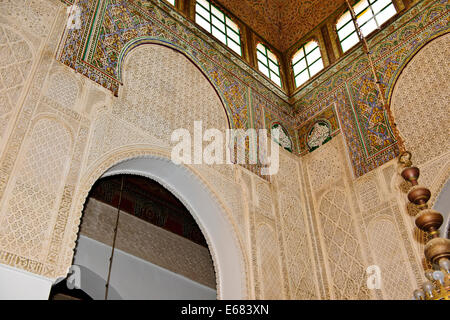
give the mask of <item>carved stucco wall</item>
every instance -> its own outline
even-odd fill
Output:
[[[350,51],[295,93],[292,99],[293,106],[297,111],[297,123],[300,154],[309,151],[305,142],[313,125],[324,117],[331,123],[332,131],[339,130],[345,137],[347,151],[350,157],[354,175],[359,177],[397,157],[399,153],[395,138],[387,122],[380,93],[372,79],[372,73],[366,56],[360,46]],[[449,12],[448,1],[432,0],[422,0],[403,13],[390,24],[372,35],[368,41],[371,49],[374,66],[382,83],[385,100],[390,102],[396,82],[404,67],[417,51],[433,38],[449,32]],[[431,93],[430,99],[439,99],[437,95]],[[335,31],[330,28],[329,34],[336,36]],[[439,61],[444,65],[443,58],[434,57]],[[447,49],[440,49],[437,54],[442,57],[442,51]]]
[[[356,180],[352,177],[348,157],[344,151],[344,142],[341,134],[328,143],[304,157],[301,166],[306,187],[312,220],[313,238],[319,249],[314,252],[320,268],[320,286],[321,298],[342,299],[408,299],[420,276],[420,263],[414,247],[404,212],[400,209],[402,198],[398,190],[392,192],[391,185],[395,170],[389,170],[396,165],[393,161]],[[366,283],[368,275],[365,270],[374,264],[381,268],[382,286],[380,290],[369,290]],[[385,179],[383,174],[389,168]],[[402,286],[397,286],[400,281]]]
[[[401,75],[396,84],[391,104],[398,127],[404,137],[406,146],[414,155],[414,164],[423,165],[435,158],[447,155],[450,149],[450,133],[449,128],[450,118],[448,104],[450,100],[450,70],[447,66],[450,61],[450,34],[446,34],[432,41],[419,51],[403,70]]]
[[[24,37],[16,32],[11,28],[4,24],[0,24],[0,109],[0,138],[2,141],[9,122],[13,116],[15,108],[19,101],[26,81],[30,73],[33,60],[32,50],[29,44]]]
[[[432,193],[430,203],[431,207],[450,176],[450,133],[449,128],[450,118],[448,105],[450,100],[450,87],[448,81],[450,74],[450,34],[445,34],[431,41],[421,48],[403,70],[395,85],[392,97],[392,109],[401,134],[405,141],[406,148],[413,154],[412,162],[421,169],[420,184],[430,189]],[[414,235],[418,243],[417,250],[422,255],[425,238],[423,233],[415,229]],[[412,217],[419,212],[415,205],[409,205],[408,212]],[[409,219],[410,228],[414,230],[414,218]],[[410,186],[405,184],[401,190],[405,194]],[[406,206],[407,200],[404,196],[403,200]]]
[[[2,149],[1,207],[0,258],[2,263],[51,278],[55,278],[66,274],[71,263],[81,212],[85,197],[93,182],[89,173],[94,172],[95,179],[119,160],[120,156],[115,160],[115,150],[129,148],[124,157],[149,154],[160,154],[167,158],[170,154],[170,135],[175,128],[191,128],[194,120],[202,120],[205,128],[228,129],[228,121],[220,99],[214,89],[197,67],[181,54],[166,47],[154,45],[139,47],[131,53],[124,70],[125,89],[119,98],[114,98],[106,91],[55,61],[54,56],[59,39],[65,26],[65,7],[57,2],[51,1],[41,7],[53,9],[53,14],[41,16],[44,29],[51,33],[32,38],[36,47],[27,50],[23,38],[29,33],[8,20],[2,26],[2,68],[17,68],[15,76],[20,82],[1,76],[2,99],[8,99],[3,116],[8,120],[12,98],[18,99],[7,84],[15,85],[14,89],[22,87],[30,70],[23,68],[35,55],[36,68],[28,80],[29,86],[24,104],[17,106],[18,114],[17,125],[13,127],[6,140],[6,148]],[[199,166],[195,171],[202,171],[206,178],[199,177],[217,195],[229,214],[238,219],[242,213],[242,203],[239,198],[240,187],[234,182],[234,168],[203,168]],[[22,56],[10,55],[11,49],[23,46]],[[98,166],[108,157],[109,165],[104,168]],[[13,10],[11,2],[7,7]]]

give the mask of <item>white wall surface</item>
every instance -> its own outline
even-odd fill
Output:
[[[3,265],[0,265],[0,300],[48,300],[49,295],[52,284],[52,280],[23,271]]]
[[[171,299],[208,300],[216,299],[216,291],[193,281],[180,275],[167,270],[141,259],[116,249],[114,256],[109,293],[109,299],[137,299],[141,300],[162,299],[173,300]],[[74,259],[74,264],[81,266],[81,289],[83,290],[93,298],[103,300],[105,295],[105,284],[107,277],[109,264],[109,260],[111,253],[111,247],[102,243],[81,235],[79,239]]]

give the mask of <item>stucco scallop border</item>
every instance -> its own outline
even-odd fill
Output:
[[[158,148],[140,145],[134,145],[116,149],[103,156],[88,168],[83,174],[74,197],[74,204],[68,224],[66,242],[66,246],[73,255],[77,240],[82,213],[87,196],[94,183],[111,168],[121,163],[134,159],[144,158],[157,159],[171,162],[167,151]],[[237,228],[233,221],[232,216],[220,198],[219,194],[201,175],[196,169],[191,166],[182,166],[184,172],[201,184],[205,192],[212,198],[222,211],[223,217],[229,224],[224,226],[230,231],[239,251],[240,261],[240,269],[245,271],[241,276],[243,286],[241,286],[241,297],[245,299],[248,298],[248,287],[249,283],[247,258],[244,252],[242,240],[239,238]],[[216,274],[221,274],[221,268],[218,264],[218,251],[212,246],[211,235],[200,223],[195,213],[187,204],[186,200],[180,197],[180,201],[187,207],[200,227],[204,235],[211,253]],[[217,294],[218,300],[223,296],[222,285],[216,276]],[[157,181],[176,195],[177,191],[170,187],[162,181]],[[65,265],[61,267],[67,271],[70,265]]]

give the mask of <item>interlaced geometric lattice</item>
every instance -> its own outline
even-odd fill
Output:
[[[396,84],[392,99],[392,109],[401,134],[404,138],[407,149],[412,152],[414,165],[419,165],[437,157],[450,150],[450,132],[449,128],[450,116],[448,101],[450,101],[450,70],[448,66],[450,62],[450,34],[446,34],[432,41],[417,53],[408,65],[404,69]]]
[[[325,194],[322,199],[319,213],[323,231],[323,235],[329,260],[329,265],[333,289],[336,299],[371,299],[366,284],[366,278],[365,269],[361,262],[362,258],[358,242],[354,234],[353,220],[350,212],[348,200],[344,192],[334,189]]]
[[[2,0],[0,3],[0,15],[3,15],[17,22],[22,27],[33,33],[36,36],[43,36],[49,33],[56,10],[58,3],[55,1],[27,0]]]
[[[68,108],[72,108],[77,98],[79,90],[78,86],[74,77],[69,74],[62,72],[58,72],[51,77],[50,84],[46,95],[58,103],[63,107]]]
[[[273,229],[266,225],[263,225],[258,228],[256,237],[259,254],[259,262],[260,276],[262,281],[261,299],[271,300],[272,299],[280,299],[282,288],[281,289],[282,284],[280,270],[280,264],[279,259],[280,253],[277,240],[274,233]]]
[[[51,220],[55,216],[56,202],[60,197],[61,185],[64,181],[63,176],[66,168],[69,163],[69,154],[71,147],[71,137],[67,129],[61,123],[48,119],[42,119],[36,124],[26,145],[27,149],[22,162],[17,169],[15,183],[8,199],[0,225],[0,247],[5,250],[27,258],[39,261],[44,254],[45,246],[49,236],[46,232],[51,226]]]
[[[400,245],[401,241],[397,234],[399,233],[392,222],[386,219],[380,219],[370,224],[368,228],[368,233],[370,244],[375,255],[377,264],[381,268],[382,286],[384,293],[388,299],[409,299],[414,289],[411,285],[410,278],[405,269],[405,267],[408,263],[404,258]]]
[[[24,83],[30,73],[32,62],[32,54],[28,45],[20,35],[4,25],[0,24],[0,138],[2,137],[21,94]]]
[[[313,269],[313,262],[310,255],[310,250],[308,244],[308,236],[301,207],[300,199],[291,191],[283,190],[280,194],[280,209],[283,229],[284,245],[285,243],[287,269],[289,278],[289,284],[291,292],[291,299],[295,299],[308,300],[317,298],[315,288]]]
[[[127,60],[125,72],[125,94],[123,99],[116,100],[113,106],[113,114],[130,122],[142,130],[150,133],[160,139],[169,143],[173,130],[184,128],[188,129],[192,135],[194,121],[202,121],[204,130],[212,128],[224,131],[228,126],[226,114],[218,95],[205,77],[196,66],[179,53],[166,47],[154,45],[146,45],[133,50]]]

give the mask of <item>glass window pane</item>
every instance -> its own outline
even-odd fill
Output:
[[[212,34],[223,43],[226,44],[226,38],[225,34],[220,31],[214,27],[212,29]]]
[[[225,22],[225,16],[220,10],[215,7],[216,6],[211,5],[211,11],[213,15],[214,15],[219,19],[224,22]]]
[[[360,28],[362,33],[364,36],[368,36],[370,33],[376,29],[377,29],[377,25],[374,19],[372,19]]]
[[[377,0],[379,1],[374,1],[372,5],[373,12],[376,14],[378,13],[389,4],[393,1],[389,0]]]
[[[209,12],[202,7],[203,6],[197,5],[196,7],[196,11],[197,15],[198,15],[202,16],[205,20],[210,21],[210,16]]]
[[[173,6],[175,6],[175,0],[165,0],[168,2]]]
[[[344,15],[342,15],[340,19],[338,21],[336,25],[336,28],[339,29],[348,22],[351,21],[351,14],[348,10]]]
[[[295,77],[296,86],[298,87],[300,86],[304,83],[309,80],[309,75],[307,70],[306,70],[300,74],[299,75]]]
[[[268,77],[269,77],[269,69],[260,62],[258,60],[258,67],[260,71]]]
[[[294,64],[298,62],[298,61],[304,57],[304,53],[303,49],[301,49],[297,51],[293,57],[292,62]]]
[[[267,54],[269,58],[275,62],[278,62],[278,60],[276,56],[269,50],[267,50]]]
[[[208,9],[209,7],[209,2],[205,0],[197,0],[197,3],[201,4],[202,6]]]
[[[199,15],[196,15],[196,23],[200,25],[202,27],[209,32],[211,32],[211,30],[210,23],[205,20],[204,18]]]
[[[311,77],[318,73],[319,72],[323,69],[323,63],[322,59],[320,59],[312,65],[310,67],[310,73]]]
[[[306,69],[307,65],[306,66],[306,61],[307,60],[303,59],[302,60],[295,65],[294,65],[293,69],[294,71],[294,75],[296,75],[298,74],[305,69]]]
[[[257,46],[257,50],[261,51],[260,52],[265,54],[265,47],[260,43],[258,43]]]
[[[392,17],[397,13],[395,8],[393,4],[391,4],[391,5],[377,15],[376,18],[379,25],[381,25]]]
[[[231,18],[226,17],[226,24],[237,33],[240,33],[238,25],[230,19]]]
[[[355,27],[353,22],[350,22],[350,23],[340,30],[339,29],[338,35],[339,33],[339,39],[341,40],[353,32],[356,31]]]
[[[208,31],[220,41],[228,46],[232,50],[241,55],[242,51],[240,45],[240,35],[238,26],[218,8],[210,4],[210,2],[206,0],[197,0],[195,20],[200,26]]]
[[[318,46],[317,42],[313,41],[308,42],[305,46],[305,48],[306,54],[307,54],[314,50],[314,49],[318,48]]]
[[[366,22],[372,18],[373,16],[372,12],[370,8],[367,8],[364,12],[359,15],[357,20],[359,25],[360,26],[361,26]]]
[[[214,16],[212,16],[212,24],[218,29],[224,33],[225,33],[225,27],[224,23],[219,20]]]
[[[260,71],[268,77],[277,84],[281,87],[280,72],[278,62],[276,56],[262,44],[258,42],[257,49],[258,67]]]
[[[357,16],[357,20],[362,33],[366,37],[397,13],[391,0],[361,0],[353,6],[353,8]],[[344,24],[351,19],[350,12],[347,11],[338,21],[336,25],[338,32],[338,36],[341,42],[341,46],[344,52],[348,50],[359,42],[353,22],[346,25]]]
[[[362,0],[353,6],[354,11],[356,15],[358,15],[367,8],[369,7],[369,4],[367,0]]]
[[[271,80],[275,82],[277,85],[281,87],[281,80],[277,75],[273,74],[271,74]]]
[[[308,65],[312,63],[321,57],[321,54],[319,48],[318,48],[312,52],[308,55],[306,57]]]
[[[239,34],[236,33],[228,27],[227,28],[227,36],[232,39],[237,43],[240,43],[240,38]]]
[[[269,66],[271,70],[272,71],[278,75],[279,75],[279,66],[275,64],[271,61],[269,59]]]
[[[264,55],[258,50],[257,52],[257,56],[258,60],[264,63],[265,64],[267,64],[267,57]]]
[[[356,32],[342,42],[341,44],[343,52],[345,52],[351,48],[359,42],[359,39],[356,33]]]

